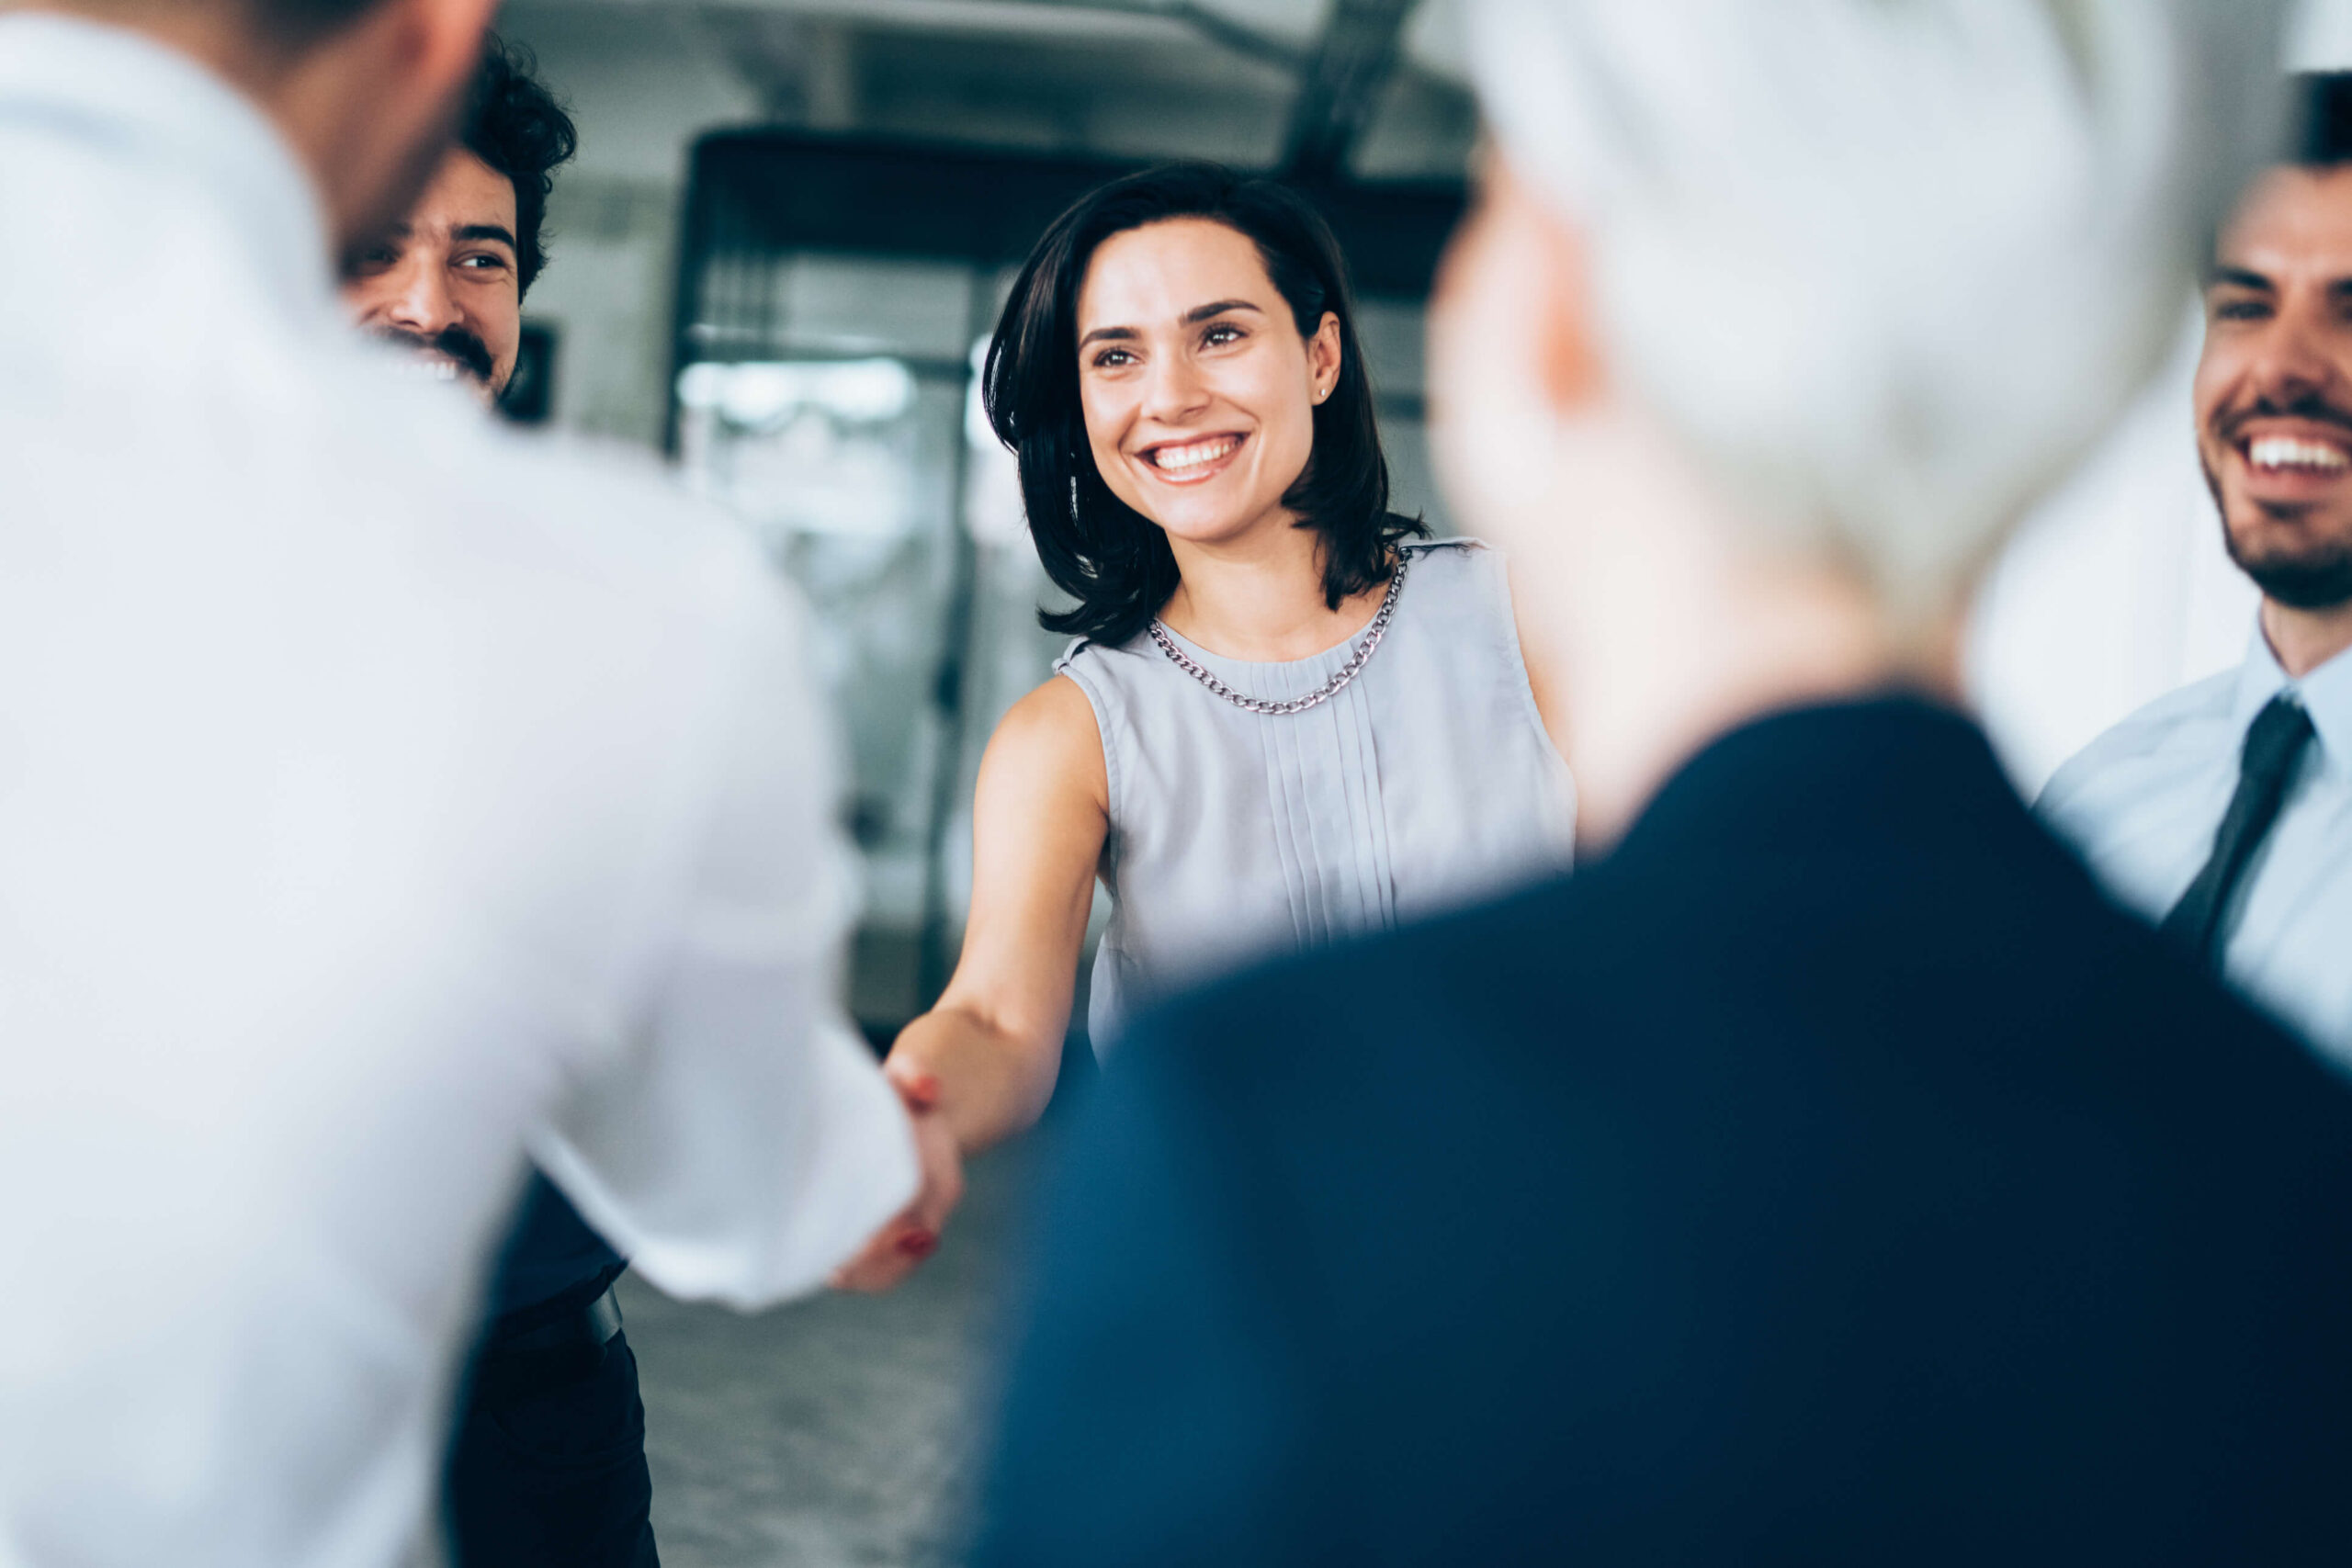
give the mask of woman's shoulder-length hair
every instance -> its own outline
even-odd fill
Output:
[[[1094,252],[1112,235],[1171,219],[1200,218],[1223,223],[1252,241],[1302,335],[1313,335],[1328,311],[1338,321],[1341,352],[1339,376],[1329,396],[1313,409],[1313,452],[1283,503],[1321,536],[1325,594],[1329,606],[1387,579],[1396,541],[1429,533],[1421,523],[1388,513],[1389,482],[1342,258],[1329,227],[1305,198],[1271,179],[1243,176],[1215,164],[1181,162],[1126,176],[1091,192],[1058,218],[1034,248],[1012,288],[986,357],[982,378],[986,410],[995,434],[1016,455],[1030,531],[1049,579],[1079,602],[1066,612],[1039,611],[1045,628],[1114,645],[1140,634],[1178,586],[1179,574],[1165,533],[1112,492],[1094,464],[1080,406],[1076,317],[1079,294]]]

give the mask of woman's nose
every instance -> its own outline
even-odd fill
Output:
[[[1155,362],[1148,374],[1144,408],[1146,415],[1166,422],[1176,421],[1197,411],[1207,402],[1205,381],[1186,355],[1165,355]]]

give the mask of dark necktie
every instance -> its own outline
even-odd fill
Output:
[[[2283,692],[2267,704],[2250,726],[2242,750],[2239,781],[2215,838],[2210,857],[2162,924],[2162,931],[2187,944],[2207,967],[2219,967],[2222,919],[2253,856],[2278,818],[2290,773],[2313,733],[2311,718],[2300,704]]]

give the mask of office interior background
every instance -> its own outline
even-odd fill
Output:
[[[981,749],[1003,709],[1046,675],[1062,643],[1035,626],[1048,587],[1026,541],[1012,469],[978,413],[976,364],[1021,255],[1057,210],[1092,183],[1150,162],[1193,155],[1281,173],[1316,193],[1351,254],[1398,506],[1451,531],[1427,458],[1419,334],[1432,266],[1462,202],[1479,133],[1451,0],[512,0],[500,30],[532,50],[582,133],[550,205],[551,264],[526,303],[537,379],[526,400],[552,425],[668,453],[686,483],[734,511],[813,604],[853,773],[847,819],[864,857],[868,899],[849,976],[855,1014],[878,1043],[935,995],[955,956],[967,881],[969,793]],[[1030,1147],[982,1162],[967,1218],[913,1287],[884,1302],[815,1301],[751,1320],[626,1292],[643,1372],[662,1551],[678,1568],[778,1563],[923,1563],[955,1561],[1001,1303],[1017,1283],[1019,1188]],[[2196,344],[2192,300],[2174,362],[2061,495],[2027,521],[2002,561],[1971,637],[1972,672],[2020,788],[2030,791],[2080,743],[2159,692],[2235,661],[2251,632],[2252,593],[2227,566],[2192,455],[2187,385]],[[2307,5],[2287,64],[2352,65],[2352,0]]]

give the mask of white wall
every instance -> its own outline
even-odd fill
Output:
[[[2195,458],[2188,385],[2202,330],[2191,316],[2169,365],[2065,486],[2028,519],[1993,570],[1971,630],[1968,677],[1996,745],[2022,789],[2035,792],[2060,763],[2109,726],[2158,694],[2233,663],[2245,651],[2256,595],[2225,558],[2216,514]]]

